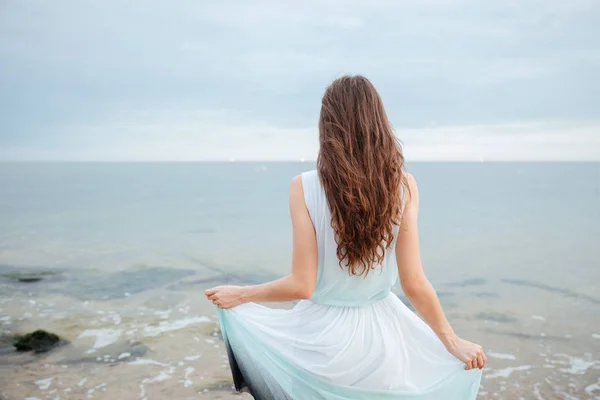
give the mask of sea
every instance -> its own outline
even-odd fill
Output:
[[[255,284],[283,276],[290,270],[292,237],[288,206],[288,187],[293,176],[316,167],[309,162],[136,163],[0,163],[0,399],[84,399],[241,398],[235,395],[213,306],[203,298],[204,289],[219,284]],[[511,163],[410,162],[406,167],[417,179],[420,197],[419,231],[423,265],[440,298],[449,319],[459,335],[482,345],[489,357],[478,399],[600,400],[600,163]],[[12,346],[15,336],[40,328],[61,336],[61,346],[41,354],[16,352]]]

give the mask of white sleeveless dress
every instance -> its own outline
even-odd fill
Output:
[[[272,309],[251,302],[228,310],[217,309],[223,335],[226,345],[236,389],[248,391],[258,400],[349,400],[401,399],[406,400],[468,400],[476,398],[481,378],[481,370],[464,371],[464,365],[450,354],[429,327],[400,301],[391,291],[398,279],[394,245],[386,252],[382,266],[366,277],[350,275],[339,267],[333,230],[330,223],[331,217],[325,194],[316,171],[302,173],[304,199],[316,232],[318,247],[318,273],[315,291],[310,300],[300,301],[290,310]]]

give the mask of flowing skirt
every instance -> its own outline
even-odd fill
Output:
[[[481,378],[480,369],[465,371],[462,363],[449,354],[430,328],[394,295],[390,295],[364,307],[344,307],[324,305],[302,300],[291,310],[272,309],[254,303],[250,303],[226,310],[217,309],[236,389],[250,392],[256,400],[349,400],[401,399],[406,400],[468,400],[476,398]]]

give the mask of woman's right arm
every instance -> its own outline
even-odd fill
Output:
[[[419,197],[416,182],[412,175],[407,174],[409,190],[396,245],[396,256],[401,285],[405,294],[413,306],[442,342],[450,353],[466,364],[466,369],[483,368],[486,362],[486,358],[481,346],[462,339],[455,334],[444,313],[436,293],[423,270],[421,262],[418,235],[418,219]]]

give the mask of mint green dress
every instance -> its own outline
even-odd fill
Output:
[[[315,229],[318,246],[318,274],[315,292],[309,300],[300,301],[290,310],[272,309],[251,302],[228,310],[217,309],[236,389],[249,392],[258,400],[470,400],[476,398],[481,378],[481,370],[464,371],[464,365],[450,354],[429,327],[390,291],[399,279],[395,258],[395,244],[388,250],[380,267],[366,277],[352,276],[339,267],[333,230],[330,223],[331,217],[324,191],[316,171],[308,171],[302,175],[305,202]]]

